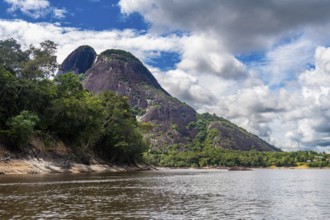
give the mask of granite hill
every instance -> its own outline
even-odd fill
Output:
[[[238,150],[277,151],[278,149],[252,134],[230,122],[218,116],[207,114],[199,114],[191,107],[172,96],[162,88],[150,71],[142,64],[142,62],[130,53],[122,50],[109,49],[101,53],[95,59],[92,51],[95,51],[90,47],[84,46],[75,50],[66,58],[61,67],[61,73],[71,72],[80,73],[85,69],[85,74],[84,87],[88,90],[95,93],[99,93],[103,91],[110,90],[121,96],[126,96],[128,103],[138,119],[149,128],[144,130],[144,134],[153,149],[165,151],[169,148],[174,147],[179,150],[186,150],[193,149],[197,145],[201,147],[207,142],[217,148],[221,148]],[[92,58],[96,60],[91,62]]]

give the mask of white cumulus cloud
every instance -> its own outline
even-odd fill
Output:
[[[127,50],[131,52],[142,60],[148,60],[150,55],[154,55],[154,51],[178,51],[177,45],[180,40],[177,36],[171,36],[163,37],[150,34],[141,34],[137,31],[128,29],[123,31],[117,30],[101,31],[85,30],[81,30],[77,28],[66,27],[62,27],[58,25],[49,23],[33,23],[20,20],[0,20],[0,40],[12,38],[16,39],[26,48],[31,44],[38,44],[43,41],[47,40],[51,40],[58,44],[58,62],[62,62],[68,54],[81,45],[90,45],[99,53],[110,48],[117,48]]]
[[[6,0],[4,1],[10,5],[11,6],[7,9],[9,13],[13,13],[16,11],[20,11],[24,14],[33,18],[36,19],[46,16],[46,15],[51,13],[56,18],[64,18],[67,12],[65,9],[61,9],[54,7],[53,8],[48,0]]]

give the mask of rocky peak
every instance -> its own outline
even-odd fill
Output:
[[[115,49],[108,49],[100,54],[95,63],[92,70],[87,73],[87,77],[91,77],[95,79],[96,75],[101,74],[100,71],[108,71],[107,77],[110,75],[119,81],[114,81],[105,83],[103,82],[95,83],[91,84],[89,79],[86,82],[86,86],[90,91],[97,92],[103,91],[106,89],[110,89],[114,91],[120,90],[119,93],[123,93],[122,83],[130,84],[128,86],[133,86],[138,83],[140,84],[143,83],[151,86],[155,88],[160,90],[165,93],[168,94],[159,84],[155,78],[150,72],[142,63],[142,62],[129,52],[121,50]],[[111,69],[104,69],[104,67],[108,67]],[[99,80],[103,81],[104,77]],[[93,72],[93,76],[89,73]]]
[[[154,145],[161,145],[166,146],[186,142],[186,140],[192,138],[195,133],[187,129],[188,124],[196,119],[196,113],[194,109],[169,95],[160,85],[155,78],[145,66],[134,56],[130,53],[125,51],[111,49],[101,53],[92,67],[87,71],[84,86],[90,91],[97,93],[107,90],[113,91],[120,95],[128,96],[128,102],[141,121],[150,122],[154,125],[153,130],[149,135],[149,138]]]
[[[81,46],[79,47],[75,50],[65,59],[61,65],[57,74],[63,74],[68,72],[72,72],[77,74],[84,73],[92,66],[95,60],[97,55],[95,51],[92,47],[85,45],[86,46]]]

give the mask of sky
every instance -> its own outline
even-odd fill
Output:
[[[81,45],[90,45],[99,53],[109,48],[123,49],[131,52],[144,63],[155,76],[159,82],[169,93],[192,106],[200,113],[207,112],[214,113],[228,119],[285,151],[305,150],[309,149],[330,152],[330,4],[328,0],[217,0],[69,0],[0,0],[0,40],[15,38],[25,49],[31,44],[36,45],[45,40],[53,40],[58,46],[58,62],[61,63],[69,53]]]

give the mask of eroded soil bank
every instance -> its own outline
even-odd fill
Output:
[[[0,162],[0,174],[39,174],[62,173],[74,173],[97,172],[123,172],[134,171],[147,170],[149,167],[136,165],[136,166],[130,165],[132,166],[118,165],[102,164],[96,161],[92,161],[90,165],[83,164],[74,162],[70,162],[63,160],[48,160],[33,158],[27,159],[6,159]]]

